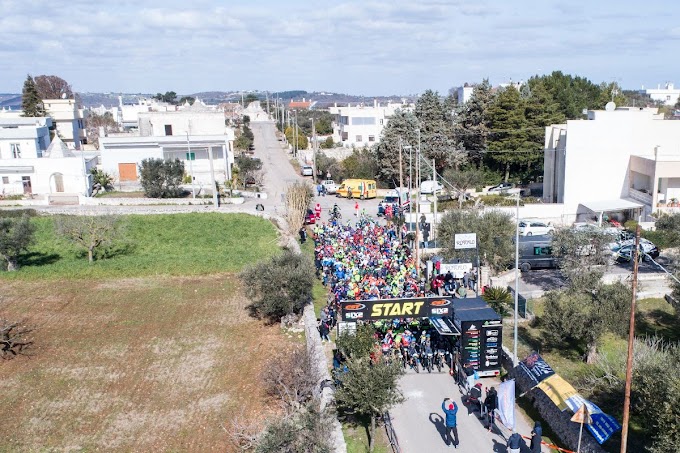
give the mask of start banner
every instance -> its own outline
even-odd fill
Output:
[[[453,315],[453,298],[449,297],[430,297],[424,298],[386,299],[365,300],[345,301],[340,303],[341,315],[341,321],[376,320],[383,319],[402,318],[444,317]]]

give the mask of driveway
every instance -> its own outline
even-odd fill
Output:
[[[503,427],[490,433],[486,430],[482,420],[478,418],[479,413],[475,412],[468,416],[468,410],[463,404],[462,396],[452,378],[447,372],[427,374],[422,372],[418,374],[410,371],[399,382],[406,400],[391,410],[392,421],[402,453],[420,452],[433,453],[451,451],[466,453],[506,452],[506,439],[512,433]],[[442,400],[447,397],[453,399],[459,407],[457,418],[459,439],[460,443],[457,449],[446,445],[443,437],[444,425],[444,415],[441,409]],[[516,408],[517,431],[521,434],[529,436],[534,423]],[[486,387],[494,386],[498,389],[499,379],[484,378],[480,381]]]

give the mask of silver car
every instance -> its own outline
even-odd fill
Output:
[[[305,165],[306,166],[302,166],[301,171],[302,176],[313,176],[313,169],[311,166]]]

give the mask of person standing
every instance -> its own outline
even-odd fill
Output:
[[[487,413],[488,423],[487,429],[490,433],[494,425],[495,416],[494,412],[497,407],[497,392],[494,387],[491,387],[487,393],[484,403]]]
[[[442,409],[445,414],[445,440],[448,445],[452,445],[456,448],[459,443],[457,427],[457,419],[456,417],[458,408],[455,402],[449,398],[445,398],[442,404]]]
[[[530,445],[530,451],[533,453],[541,453],[542,435],[542,427],[540,422],[536,421],[533,429],[531,433],[532,435]]]
[[[517,432],[513,432],[508,439],[507,443],[508,453],[520,453],[521,450],[522,440],[521,436]]]
[[[359,204],[357,200],[355,203],[354,209],[355,211],[355,216],[359,217]]]
[[[321,216],[321,211],[322,209],[320,203],[316,203],[314,211],[315,211],[315,217],[317,221],[320,220]]]

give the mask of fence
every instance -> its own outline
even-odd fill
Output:
[[[389,442],[393,453],[401,453],[400,447],[398,441],[394,428],[391,422],[391,418],[388,411],[383,414],[383,421],[386,431]]]

